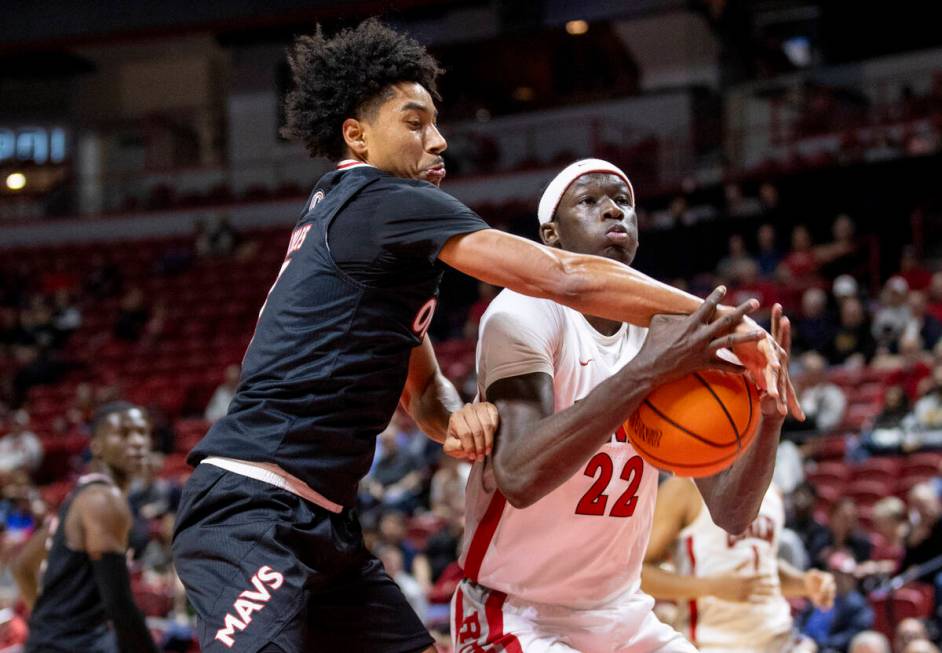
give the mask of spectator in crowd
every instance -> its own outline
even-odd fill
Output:
[[[830,506],[828,525],[823,531],[819,531],[816,537],[808,543],[808,552],[813,565],[826,568],[829,558],[836,552],[848,552],[856,562],[864,562],[870,558],[872,546],[866,533],[859,528],[857,504],[850,497],[840,497]]]
[[[729,237],[728,244],[728,253],[721,259],[717,265],[715,273],[719,280],[723,283],[729,284],[740,277],[740,270],[743,265],[752,263],[753,259],[746,250],[745,242],[741,234],[733,234]]]
[[[868,630],[861,632],[854,636],[848,649],[848,653],[892,653],[889,641],[885,635],[876,631]]]
[[[143,292],[139,287],[133,287],[121,298],[120,309],[114,327],[114,334],[116,338],[128,342],[135,342],[140,339],[150,318],[150,311],[146,306]]]
[[[926,349],[933,349],[942,336],[942,322],[927,311],[927,296],[924,291],[912,290],[908,296],[908,304],[910,317],[904,329],[902,337],[920,337]]]
[[[839,307],[845,300],[853,298],[859,299],[859,285],[856,279],[852,276],[848,274],[843,274],[836,277],[832,285],[832,296]]]
[[[430,502],[432,513],[446,520],[463,517],[464,511],[465,489],[471,469],[471,463],[448,456],[441,457],[439,469],[432,476],[430,492]]]
[[[382,514],[379,523],[378,544],[396,548],[401,552],[403,561],[402,567],[416,579],[422,588],[427,590],[431,585],[431,570],[427,558],[406,538],[406,517],[403,512],[392,509]]]
[[[928,631],[924,623],[918,619],[912,618],[905,618],[898,623],[894,634],[893,645],[894,653],[903,653],[908,645],[916,641],[929,639]]]
[[[197,233],[195,245],[196,251],[199,257],[212,256],[228,256],[234,253],[240,242],[240,237],[226,216],[218,216],[208,228],[203,222],[197,223]]]
[[[932,382],[927,392],[916,401],[913,410],[916,425],[923,428],[942,428],[942,365],[936,365],[932,371]]]
[[[908,493],[907,501],[912,517],[912,527],[906,539],[906,548],[901,567],[905,571],[916,565],[921,565],[942,555],[942,502],[934,485],[930,482],[916,484]],[[936,587],[936,602],[938,606],[942,597],[942,571],[928,571],[918,577],[925,582],[934,582]]]
[[[875,563],[865,562],[860,566],[870,565],[862,570],[865,574],[876,573],[884,573],[889,574],[897,572],[902,561],[905,550],[905,541],[910,525],[906,506],[902,500],[894,496],[881,498],[873,507],[871,516],[873,525],[873,540],[875,544],[871,553]]]
[[[740,218],[749,217],[757,214],[762,211],[762,204],[757,198],[744,196],[741,186],[737,183],[729,182],[724,187],[724,210],[725,214],[731,217]]]
[[[902,653],[940,653],[940,649],[934,644],[928,640],[917,640],[908,644]]]
[[[811,235],[806,226],[798,225],[792,229],[791,242],[791,249],[784,258],[778,268],[777,275],[782,283],[802,291],[818,283],[818,272],[819,264],[813,246]]]
[[[758,191],[758,195],[761,206],[761,210],[763,217],[766,221],[775,224],[781,213],[781,206],[780,197],[778,189],[773,183],[767,181],[760,184]]]
[[[387,545],[379,548],[375,554],[383,564],[387,574],[400,588],[411,606],[421,621],[426,622],[428,610],[428,603],[426,597],[426,590],[420,584],[404,567],[403,555],[400,549],[394,546]]]
[[[797,445],[790,438],[782,437],[776,452],[776,458],[773,476],[773,482],[780,491],[786,495],[791,494],[804,480],[803,458]]]
[[[491,301],[497,294],[498,288],[484,282],[478,282],[478,298],[470,308],[465,323],[463,330],[464,337],[469,340],[476,340],[478,335],[478,326],[483,315]]]
[[[875,353],[876,346],[863,304],[857,296],[848,296],[839,303],[839,321],[831,342],[826,350],[829,362],[835,365],[841,364],[853,367],[861,367],[867,364]]]
[[[932,280],[932,274],[923,264],[916,252],[915,246],[908,245],[903,248],[901,254],[899,276],[906,280],[910,289],[914,290],[925,291],[929,288]]]
[[[887,378],[889,382],[901,385],[911,401],[916,400],[925,390],[925,380],[931,376],[932,370],[932,356],[924,350],[922,339],[918,334],[905,334],[900,338],[897,348],[899,353],[893,354],[886,351],[882,351],[876,355],[871,363],[873,369],[892,372]]]
[[[884,392],[883,408],[874,420],[872,426],[873,429],[882,428],[894,428],[898,427],[903,419],[908,415],[910,408],[909,401],[904,389],[901,385],[889,385]]]
[[[423,483],[423,474],[417,461],[399,444],[396,429],[388,427],[379,437],[377,457],[372,469],[363,482],[367,491],[366,502],[368,507],[378,506],[400,510],[411,514],[416,507]]]
[[[53,325],[56,331],[61,334],[60,341],[64,342],[69,335],[81,327],[82,321],[82,314],[78,305],[73,299],[69,291],[62,289],[57,291],[54,297],[54,304]]]
[[[811,638],[817,643],[820,653],[841,653],[847,650],[852,639],[859,633],[872,627],[874,620],[874,613],[867,600],[858,590],[855,575],[857,565],[853,557],[845,551],[836,551],[827,558],[827,567],[834,574],[837,590],[833,607],[828,610],[813,608],[805,612],[801,619],[801,632]]]
[[[863,250],[856,234],[856,226],[852,219],[846,214],[841,214],[835,220],[832,226],[832,241],[818,248],[816,254],[821,265],[821,272],[831,279],[843,274],[847,274],[853,277],[861,277],[866,271],[866,261],[862,258]]]
[[[799,381],[801,404],[807,418],[805,424],[818,432],[825,433],[835,429],[843,420],[847,405],[847,399],[842,388],[827,380],[827,369],[826,362],[822,355],[810,350],[800,357],[802,375]]]
[[[0,439],[0,477],[4,476],[15,470],[20,470],[31,473],[39,467],[43,457],[43,449],[41,441],[30,428],[30,415],[24,410],[17,410],[11,417],[9,421],[9,432]]]
[[[224,380],[215,390],[204,412],[204,418],[208,421],[212,423],[223,417],[227,414],[229,405],[237,389],[241,372],[241,367],[237,364],[233,364],[226,367],[224,373]]]
[[[942,272],[936,272],[931,279],[928,291],[927,312],[940,321],[942,321]]]
[[[826,527],[817,520],[814,515],[815,505],[818,499],[817,491],[809,482],[805,481],[798,485],[790,495],[786,495],[786,527],[796,533],[804,546],[806,557],[810,557],[809,553],[813,544],[824,540],[830,536]]]
[[[887,281],[881,293],[880,302],[880,307],[876,312],[872,326],[872,334],[879,345],[894,351],[896,344],[911,318],[910,309],[907,302],[909,288],[906,282],[902,277],[894,276]]]
[[[761,225],[757,231],[758,249],[757,260],[762,278],[767,279],[772,279],[778,266],[782,260],[782,256],[777,246],[775,229],[773,225],[767,223]]]
[[[802,352],[813,351],[822,352],[826,351],[832,343],[835,335],[835,324],[828,312],[827,303],[827,295],[823,289],[816,287],[806,289],[802,296],[802,307],[801,316],[796,320],[795,329],[795,341],[794,345],[797,351]]]

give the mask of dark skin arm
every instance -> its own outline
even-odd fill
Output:
[[[726,531],[735,534],[744,531],[755,518],[772,478],[781,429],[784,419],[771,398],[766,395],[761,400],[762,417],[753,444],[727,469],[711,477],[696,479],[696,483],[715,523]],[[791,342],[790,325],[779,304],[775,304],[772,313],[772,337],[783,347],[784,355],[783,364],[787,366]]]
[[[46,540],[49,535],[49,530],[46,525],[34,532],[13,561],[11,567],[11,572],[20,591],[20,596],[29,609],[32,610],[39,592],[39,582],[40,568],[47,555]]]
[[[72,517],[71,513],[75,511],[77,519],[77,534],[81,542],[80,546],[92,560],[99,560],[104,553],[118,553],[124,555],[128,547],[128,537],[132,523],[132,517],[127,503],[123,496],[113,488],[106,486],[90,488],[78,495],[70,511],[70,522]]]
[[[714,354],[721,348],[762,337],[760,332],[740,334],[732,333],[745,314],[757,307],[754,301],[747,302],[723,317],[713,320],[716,306],[724,293],[718,288],[692,316],[654,316],[646,341],[638,355],[617,373],[599,385],[583,399],[565,410],[554,414],[553,380],[546,373],[532,373],[495,381],[486,389],[487,399],[495,403],[502,418],[494,450],[494,470],[498,487],[512,505],[520,509],[531,505],[549,493],[578,471],[632,413],[654,387],[698,369],[709,368],[737,371],[742,369],[717,359]]]

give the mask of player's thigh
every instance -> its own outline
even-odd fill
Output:
[[[637,629],[624,639],[622,645],[614,650],[618,653],[698,653],[698,649],[691,644],[687,639],[672,627],[660,621],[651,610],[642,619]]]
[[[336,578],[322,591],[311,595],[307,607],[307,644],[312,651],[359,651],[381,653],[417,653],[432,647],[434,641],[406,599],[398,585],[386,574],[380,561],[371,555],[365,555],[358,567]]]
[[[575,653],[579,650],[566,643],[564,634],[523,616],[519,610],[505,610],[505,595],[463,580],[458,586],[451,602],[451,636],[455,653],[494,653],[508,651],[520,651],[524,653]]]

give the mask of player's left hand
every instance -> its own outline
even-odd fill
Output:
[[[776,397],[767,393],[763,395],[761,405],[762,412],[764,417],[774,419],[783,419],[786,414],[786,401],[788,410],[797,419],[804,420],[805,416],[798,402],[796,393],[788,373],[789,361],[791,346],[791,327],[789,319],[785,316],[781,305],[777,303],[773,305],[771,316],[771,339],[765,339],[766,346],[776,346],[776,352],[780,365],[777,371],[778,376],[776,383],[780,390],[780,394]]]
[[[809,569],[804,576],[804,582],[805,592],[808,597],[816,607],[826,610],[831,608],[833,604],[836,590],[835,580],[832,574],[815,569]]]
[[[450,416],[446,437],[443,446],[444,453],[452,457],[474,461],[483,460],[485,456],[491,453],[493,446],[493,438],[499,424],[499,416],[495,405],[487,402],[468,404]]]

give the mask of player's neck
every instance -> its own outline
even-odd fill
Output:
[[[615,334],[621,327],[623,323],[593,316],[583,314],[586,320],[596,331],[605,336],[610,336]]]
[[[120,489],[123,494],[127,494],[127,490],[130,483],[130,477],[126,474],[110,466],[103,461],[98,459],[93,459],[88,467],[91,472],[98,473],[109,477],[114,484]]]

